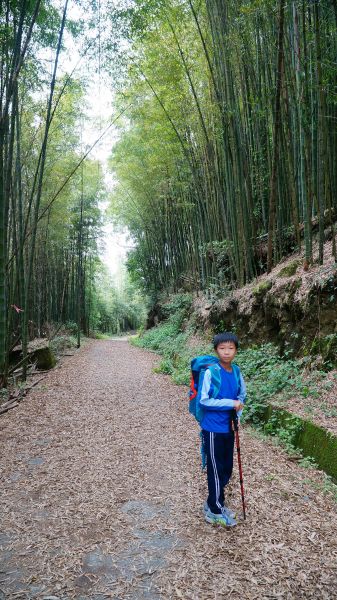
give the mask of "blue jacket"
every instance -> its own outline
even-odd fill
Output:
[[[244,403],[246,396],[246,387],[238,365],[232,365],[232,372],[228,372],[219,364],[214,364],[205,371],[200,398],[200,405],[203,411],[203,416],[200,424],[203,430],[221,433],[227,433],[231,431],[231,413],[234,407],[234,401],[239,400]],[[240,410],[238,416],[242,415]]]

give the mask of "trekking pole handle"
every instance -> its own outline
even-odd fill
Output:
[[[238,426],[239,422],[237,413],[235,409],[233,409],[232,414],[232,418],[234,431],[238,431]]]

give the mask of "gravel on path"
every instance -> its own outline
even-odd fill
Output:
[[[91,341],[60,367],[50,372],[19,406],[0,418],[1,470],[0,523],[0,599],[99,600],[110,598],[133,600],[186,599],[276,600],[307,599],[331,600],[337,597],[337,521],[333,499],[319,490],[320,475],[293,463],[283,451],[255,437],[249,429],[241,430],[241,445],[247,503],[247,521],[230,530],[214,527],[204,522],[201,508],[206,495],[205,475],[200,471],[198,428],[188,413],[186,388],[175,386],[167,376],[154,373],[155,355],[119,341]],[[236,470],[228,495],[229,504],[240,511],[240,492]]]

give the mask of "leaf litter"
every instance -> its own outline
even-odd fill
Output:
[[[323,476],[317,471],[309,471],[291,461],[284,451],[253,435],[248,427],[240,432],[247,507],[247,522],[242,522],[240,489],[236,467],[227,496],[228,503],[238,510],[240,522],[232,531],[215,528],[203,521],[202,507],[206,494],[206,479],[200,469],[198,428],[187,410],[186,388],[173,385],[168,376],[152,373],[157,360],[153,354],[116,340],[91,342],[44,378],[43,386],[37,386],[17,408],[3,416],[0,422],[1,468],[0,598],[79,600],[101,600],[105,598],[148,600],[179,598],[200,600],[229,598],[235,600],[317,599],[330,600],[337,597],[337,545],[335,536],[337,521],[333,497],[318,489]]]

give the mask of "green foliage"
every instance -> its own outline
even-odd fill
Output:
[[[260,298],[265,295],[267,291],[268,291],[272,288],[273,282],[270,280],[265,280],[267,281],[263,281],[259,284],[253,289],[253,293],[255,297]]]
[[[94,338],[96,339],[103,340],[107,340],[111,339],[111,336],[106,334],[104,334],[100,332],[94,332]]]
[[[307,478],[303,480],[303,484],[309,484],[315,489],[332,496],[335,502],[337,502],[337,486],[332,477],[321,471],[320,474],[320,479],[315,479]],[[282,441],[278,436],[276,432],[272,438],[272,443],[278,446],[281,445],[291,456],[293,458],[297,459],[299,465],[309,470],[318,468],[316,460],[310,456],[303,456],[299,450],[294,448],[292,444],[288,444],[284,445]],[[255,437],[264,441],[268,441],[269,436],[262,426],[256,426],[249,428],[250,434]],[[273,474],[266,474],[265,479],[269,481],[274,481],[276,476]]]
[[[308,466],[313,458],[318,467],[337,480],[337,438],[324,428],[320,427],[311,421],[305,420],[285,410],[270,405],[266,407],[256,427],[265,434],[271,435],[276,441],[276,443],[281,445],[286,449],[288,453],[292,454],[299,458],[303,457],[303,466]]]
[[[312,395],[314,391],[303,385],[301,374],[302,372],[301,362],[292,359],[284,360],[279,355],[277,347],[271,344],[266,344],[259,347],[253,346],[244,350],[239,350],[236,361],[245,375],[248,395],[245,410],[243,416],[243,421],[260,422],[268,403],[286,392],[297,393],[305,397],[308,393]],[[182,333],[181,328],[183,320],[179,307],[176,312],[172,312],[167,320],[146,332],[133,343],[137,345],[159,353],[164,357],[159,367],[159,371],[172,375],[176,383],[188,385],[190,377],[190,362],[193,357],[202,354],[214,353],[210,343],[200,341],[200,345],[189,347],[189,340],[192,333],[188,327]],[[179,306],[177,299],[171,306],[175,304]]]
[[[334,498],[334,499],[337,503],[337,484],[334,482],[332,477],[325,474],[324,475],[323,482],[322,484],[318,483],[313,483],[314,486],[323,491],[323,493],[328,494],[332,494]]]
[[[280,357],[277,347],[272,344],[265,344],[259,347],[253,346],[245,350],[241,350],[238,356],[238,362],[242,368],[246,379],[248,396],[243,419],[255,422],[259,422],[265,410],[267,403],[274,400],[276,395],[287,390],[292,389],[300,382],[301,367],[299,361],[289,359],[285,360]]]
[[[184,328],[184,322],[188,322],[187,321],[190,315],[192,303],[192,295],[187,293],[183,294],[177,294],[171,297],[170,302],[165,302],[162,306],[163,315],[168,319],[170,323],[176,327],[178,331],[179,330]]]
[[[61,335],[54,337],[51,341],[49,345],[52,351],[57,355],[63,352],[67,349],[76,348],[77,344],[76,336],[68,335]],[[74,333],[76,334],[76,329]]]
[[[300,459],[298,464],[303,467],[308,469],[313,468],[317,469],[318,467],[317,463],[314,458],[310,456],[307,456]]]
[[[182,327],[185,323],[190,311],[192,299],[189,294],[180,294],[172,297],[163,307],[167,315],[167,319],[155,327],[145,332],[139,337],[132,341],[133,344],[156,352],[164,357],[156,371],[172,375],[173,380],[176,384],[183,385],[188,385],[190,378],[190,362],[193,357],[199,354],[210,353],[213,351],[211,345],[201,341],[199,346],[191,348],[188,343],[192,332],[187,328],[182,331]]]
[[[302,420],[298,417],[290,416],[281,419],[277,411],[274,411],[268,419],[267,423],[264,426],[264,431],[270,435],[277,436],[282,445],[290,452],[297,452],[296,445],[299,434],[303,428]]]
[[[213,300],[229,287],[239,286],[266,270],[266,242],[269,236],[272,242],[274,263],[298,248],[300,237],[304,235],[309,256],[312,244],[311,215],[317,216],[321,240],[324,232],[324,209],[336,208],[337,189],[331,166],[336,163],[336,147],[333,128],[326,127],[327,121],[335,119],[334,70],[336,46],[331,41],[336,31],[333,3],[320,2],[284,5],[284,43],[282,47],[282,93],[280,97],[280,123],[275,124],[275,89],[278,78],[275,41],[281,28],[275,3],[269,1],[243,2],[217,0],[194,2],[137,0],[118,12],[118,27],[124,22],[133,62],[124,72],[124,81],[117,99],[118,106],[125,107],[126,101],[130,103],[120,124],[120,138],[112,153],[110,164],[117,181],[112,197],[111,211],[116,221],[130,228],[136,245],[129,257],[130,272],[149,293],[203,288]],[[274,153],[277,159],[275,212],[269,205]],[[296,267],[293,262],[279,276],[290,276]],[[276,133],[282,131],[282,144],[278,143]]]
[[[135,284],[131,282],[126,272],[123,270],[119,273],[120,285],[117,287],[111,276],[108,274],[107,269],[101,265],[100,269],[96,273],[94,282],[95,294],[92,300],[92,315],[90,327],[95,333],[100,332],[104,334],[110,334],[119,335],[126,331],[135,330],[144,326],[146,319],[147,310],[146,302]]]
[[[10,390],[7,388],[1,388],[0,391],[0,405],[5,402],[9,400],[10,396]]]
[[[74,336],[76,336],[77,332],[77,323],[73,321],[67,321],[64,325],[64,329],[65,329]]]
[[[186,293],[172,295],[170,300],[163,305],[163,310],[164,314],[168,317],[174,316],[176,319],[178,314],[179,315],[184,318],[189,316],[189,314],[192,304],[193,299],[192,294]]]
[[[311,378],[306,374],[304,379],[302,361],[280,356],[277,347],[271,344],[260,345],[238,351],[235,361],[242,369],[247,387],[247,399],[241,422],[250,422],[262,432],[273,437],[276,443],[298,458],[314,451],[316,463],[323,469],[332,474],[336,473],[336,462],[334,457],[336,446],[336,439],[330,438],[325,430],[282,409],[273,407],[282,404],[283,397],[300,395],[309,400],[318,397],[318,382],[324,379],[324,373],[312,374]],[[188,322],[183,318],[181,310],[186,299],[178,295],[167,304],[167,319],[155,327],[145,332],[131,343],[161,354],[163,358],[155,371],[171,375],[174,382],[181,385],[188,385],[190,380],[190,360],[197,355],[214,353],[211,344],[201,340],[198,345]],[[309,465],[311,459],[303,459],[303,465]]]
[[[327,417],[331,417],[336,418],[337,416],[337,408],[334,407],[328,408],[326,406],[322,405],[321,408],[322,413]]]
[[[199,252],[206,260],[212,262],[212,276],[209,282],[208,288],[214,292],[222,289],[222,293],[224,293],[224,287],[229,284],[230,278],[231,262],[234,250],[234,244],[230,240],[226,239],[221,241],[215,240],[199,246]]]
[[[310,351],[311,354],[318,354],[322,356],[323,362],[323,369],[330,370],[337,366],[337,334],[333,333],[324,337],[323,336],[315,338],[311,346]]]

